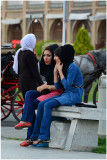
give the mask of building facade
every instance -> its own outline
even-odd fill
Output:
[[[37,41],[42,40],[55,40],[61,42],[62,42],[62,37],[63,15],[63,2],[61,1],[2,1],[1,8],[1,45],[4,45],[4,43],[10,43],[13,39],[20,40],[25,34],[29,33],[33,33],[37,36]],[[66,43],[73,43],[76,37],[79,28],[80,28],[83,24],[88,31],[91,39],[91,42],[96,49],[107,46],[106,45],[106,1],[69,1],[69,16],[68,21],[66,24]]]

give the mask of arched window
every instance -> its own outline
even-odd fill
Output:
[[[36,23],[33,21],[30,27],[29,33],[30,32],[34,34],[35,34],[35,35],[37,39],[37,41],[38,41],[42,40],[42,42],[44,38],[43,35],[43,29],[39,21],[36,22]]]
[[[90,33],[91,34],[89,25],[87,21],[81,20],[82,21],[77,21],[77,23],[75,25],[73,32],[73,41],[75,41],[76,35],[79,29],[83,26],[84,26],[85,30],[86,28],[89,33],[89,37],[90,35],[91,37]]]
[[[20,25],[21,24],[16,24],[14,25],[9,25],[7,33],[7,42],[9,43],[13,40],[21,40],[22,36],[22,31]]]
[[[96,45],[96,49],[98,49],[106,46],[106,20],[102,20],[98,30],[98,44]]]
[[[63,21],[59,20],[57,22],[56,20],[53,31],[53,35],[52,39],[60,42],[62,41],[62,22]]]

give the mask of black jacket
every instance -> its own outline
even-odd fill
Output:
[[[36,90],[37,86],[42,85],[43,83],[38,70],[38,64],[37,66],[38,61],[36,57],[33,52],[29,50],[24,50],[26,51],[20,51],[18,57],[18,77],[20,89],[23,95],[23,98],[25,98],[25,95],[26,91],[31,90]]]

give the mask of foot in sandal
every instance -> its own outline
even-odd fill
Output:
[[[14,125],[15,129],[20,129],[28,127],[31,127],[32,124],[28,122],[25,122],[21,121],[20,123],[15,126]]]
[[[37,141],[33,141],[33,145],[39,147],[49,147],[49,141],[45,140],[38,139]]]
[[[24,141],[19,145],[21,146],[27,146],[32,145],[34,140],[33,139],[29,139],[25,141]]]

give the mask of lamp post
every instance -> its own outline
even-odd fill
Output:
[[[64,1],[63,4],[63,26],[62,39],[62,45],[66,44],[65,43],[65,26],[67,21],[68,23],[69,13],[69,1]]]

